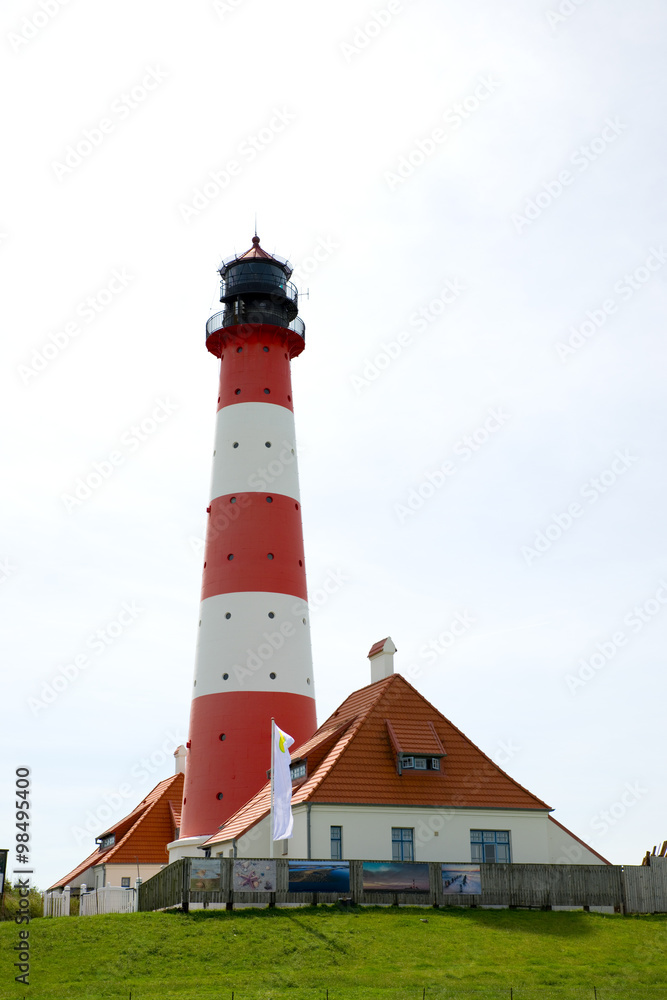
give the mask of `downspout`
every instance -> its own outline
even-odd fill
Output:
[[[311,803],[307,803],[307,860],[311,860]]]
[[[237,858],[237,843],[236,838],[233,838],[232,841],[233,858]]]

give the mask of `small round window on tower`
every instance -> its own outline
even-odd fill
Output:
[[[231,552],[227,557],[228,561],[232,561],[234,557],[234,556]]]
[[[271,443],[272,442],[268,441],[264,443],[266,448],[270,448],[271,447]]]
[[[226,681],[229,677],[229,673],[225,673],[222,675],[222,679]]]
[[[269,612],[268,615],[269,618],[271,619],[275,618],[275,613],[273,612]]]
[[[267,557],[269,560],[273,560],[274,559],[274,555],[273,553],[269,553],[268,552]]]
[[[268,353],[269,349],[267,346],[264,346],[263,349],[264,352]]]
[[[233,444],[233,448],[235,449],[239,447],[239,443],[238,442],[234,442]]]
[[[238,395],[241,393],[241,389],[239,388],[238,387],[235,391],[235,394]]]
[[[276,678],[276,674],[273,672],[271,672],[269,676],[271,678],[269,679],[275,680]]]
[[[264,393],[266,394],[270,394],[270,389],[268,388],[264,388]]]
[[[273,498],[269,496],[266,497],[266,501],[267,503],[271,503],[273,502]]]
[[[218,800],[222,800],[223,796],[223,794],[224,793],[221,792],[217,793],[217,798]]]
[[[225,615],[225,617],[228,621],[231,617],[231,614],[232,613],[228,612]]]

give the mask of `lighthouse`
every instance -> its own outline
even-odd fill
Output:
[[[271,756],[270,738],[272,718],[300,744],[316,730],[316,719],[290,363],[305,347],[305,326],[298,314],[298,292],[290,280],[292,271],[288,261],[264,251],[256,234],[248,251],[225,260],[220,267],[222,308],[206,324],[206,348],[221,361],[211,487],[208,505],[203,576],[180,834],[178,843],[190,849],[210,836],[266,782]]]

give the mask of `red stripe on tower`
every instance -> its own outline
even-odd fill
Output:
[[[190,849],[213,833],[265,783],[271,755],[270,736],[272,717],[300,743],[309,738],[316,729],[315,705],[291,384],[290,361],[303,351],[305,327],[298,315],[298,299],[288,262],[261,249],[257,235],[249,252],[224,262],[220,269],[222,310],[207,322],[207,348],[221,360],[216,434],[205,555],[180,839],[189,838]]]

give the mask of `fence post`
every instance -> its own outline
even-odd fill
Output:
[[[84,898],[87,892],[87,887],[86,883],[83,883],[80,888],[79,913],[79,915],[83,915],[84,911]]]
[[[139,893],[140,887],[142,883],[142,880],[139,876],[135,881],[134,911],[138,913],[139,907]]]
[[[70,899],[71,889],[70,885],[66,885],[64,889],[64,911],[63,915],[70,916]]]

